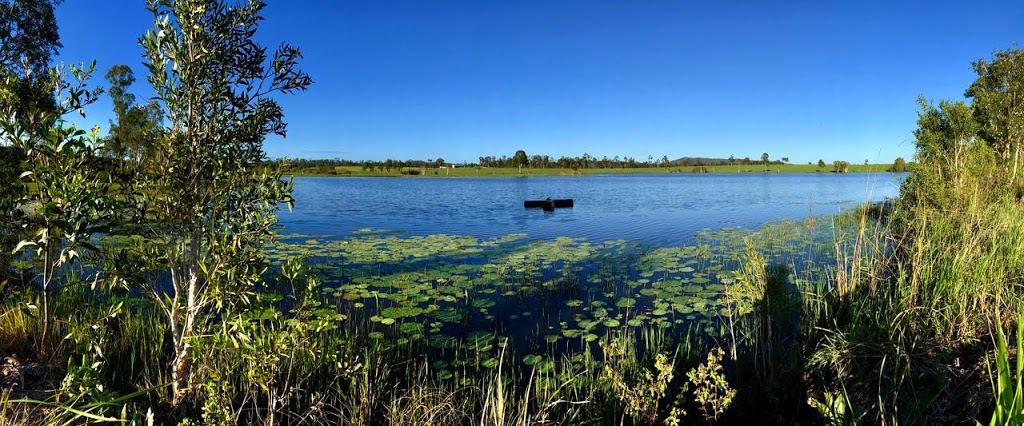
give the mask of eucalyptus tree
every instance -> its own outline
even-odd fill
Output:
[[[993,175],[998,151],[977,137],[981,130],[974,110],[975,106],[962,101],[941,101],[936,106],[920,96],[917,128],[913,133],[917,150],[915,156],[916,163],[915,172],[905,183],[902,194],[905,199],[916,199],[933,205],[949,207],[949,203],[963,199],[966,191],[973,193],[976,189],[990,187],[989,183],[1000,184],[999,180],[979,182],[978,179]],[[1009,183],[1009,179],[1003,179],[1001,183]]]
[[[61,47],[54,10],[61,0],[0,0],[0,66],[9,69],[19,69],[26,65],[31,72],[45,79],[51,56]]]
[[[6,96],[6,102],[15,102],[20,116],[28,116],[31,108],[36,111],[47,110],[50,116],[55,116],[59,108],[52,94],[48,70],[51,59],[61,46],[54,9],[62,0],[0,0],[0,70],[7,75],[3,78],[16,78],[10,83],[4,83],[5,91],[16,96]]]
[[[849,173],[849,163],[845,161],[838,160],[833,162],[834,172],[837,173]]]
[[[170,367],[174,405],[180,404],[192,385],[194,348],[203,344],[203,329],[213,314],[234,307],[244,307],[267,267],[263,247],[272,239],[278,203],[291,202],[290,183],[282,182],[279,172],[263,167],[263,144],[268,134],[285,135],[286,126],[282,109],[272,96],[304,90],[312,82],[309,76],[298,69],[299,49],[283,43],[272,55],[254,39],[265,3],[253,0],[240,4],[218,0],[149,0],[148,6],[155,18],[155,26],[140,39],[147,56],[148,77],[170,125],[154,148],[163,160],[163,167],[150,169],[142,195],[147,207],[147,220],[152,226],[170,276],[172,291],[164,295],[151,286],[150,293],[166,314],[173,341],[174,356]]]
[[[147,156],[152,153],[150,147],[155,144],[158,138],[162,119],[162,112],[159,106],[154,100],[142,105],[136,104],[134,95],[129,92],[129,87],[136,81],[131,68],[126,65],[113,65],[104,77],[111,84],[107,91],[113,103],[115,120],[111,120],[106,145],[107,153],[117,159],[122,160],[127,158],[135,165],[139,165],[145,160],[156,160]]]
[[[533,154],[535,155],[530,156],[529,165],[533,168],[544,168],[545,166],[544,157],[538,154]]]
[[[1024,51],[1018,48],[995,52],[991,61],[979,60],[972,64],[978,77],[965,92],[966,96],[973,99],[974,114],[980,126],[978,134],[999,154],[1003,169],[1009,173],[1007,181],[1012,185],[1016,184],[1024,150]]]
[[[528,165],[529,161],[526,152],[523,150],[517,150],[514,154],[512,158],[513,163],[518,167],[520,173],[523,166]]]

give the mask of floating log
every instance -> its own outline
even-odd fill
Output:
[[[543,200],[528,200],[524,201],[524,208],[542,208],[549,211],[555,208],[572,208],[574,204],[573,199],[551,199],[550,198]]]

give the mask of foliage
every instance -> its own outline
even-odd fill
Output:
[[[282,266],[280,283],[290,288],[291,300],[282,304],[278,292],[264,292],[257,295],[253,304],[243,311],[225,313],[226,321],[213,332],[212,338],[197,345],[199,360],[205,366],[202,383],[204,420],[207,424],[228,424],[255,422],[274,424],[282,420],[282,415],[292,411],[289,405],[301,396],[299,392],[321,382],[332,380],[348,380],[336,373],[334,377],[322,377],[332,369],[337,360],[330,346],[324,346],[345,316],[332,309],[325,309],[320,299],[320,278],[309,273],[300,259],[291,258]],[[278,306],[293,306],[286,313]]]
[[[736,390],[731,388],[725,377],[722,361],[725,353],[723,349],[719,347],[708,352],[706,363],[701,364],[687,373],[688,387],[692,387],[694,398],[705,420],[717,422],[720,416],[726,412],[736,395]]]
[[[1011,369],[1009,350],[1007,341],[1001,326],[997,326],[996,355],[996,374],[992,373],[991,365],[989,365],[989,376],[993,376],[992,385],[996,406],[989,425],[1014,425],[1024,423],[1024,355],[1020,352],[1024,347],[1024,314],[1017,316],[1016,345],[1016,368]]]
[[[749,352],[755,375],[769,395],[778,395],[781,387],[777,381],[787,372],[779,371],[780,367],[790,364],[789,360],[794,356],[792,337],[795,325],[792,320],[794,313],[799,307],[799,301],[788,287],[788,277],[790,272],[784,265],[769,265],[752,240],[748,237],[744,242],[746,249],[745,258],[736,284],[728,288],[728,294],[739,314],[747,313],[751,314],[739,330],[746,345],[743,349]]]
[[[113,101],[115,120],[111,120],[105,145],[107,155],[119,160],[130,159],[134,165],[141,165],[144,160],[159,165],[159,158],[150,158],[152,147],[158,143],[162,114],[159,105],[154,100],[142,106],[135,103],[135,96],[128,92],[128,88],[134,83],[135,78],[131,69],[125,65],[116,65],[111,67],[105,76],[111,87],[107,91]]]
[[[27,236],[15,246],[15,251],[31,248],[41,263],[39,285],[43,294],[44,322],[49,320],[48,295],[61,268],[74,262],[81,254],[80,250],[93,248],[89,241],[92,234],[106,230],[113,215],[115,202],[109,194],[112,181],[99,170],[97,159],[98,141],[96,128],[89,134],[72,126],[64,127],[62,117],[69,112],[76,111],[95,100],[99,92],[87,88],[86,81],[94,68],[70,67],[70,77],[61,69],[53,70],[48,87],[61,99],[60,109],[55,113],[30,109],[27,116],[18,117],[17,105],[7,104],[1,115],[6,118],[0,125],[6,142],[24,151],[28,170],[21,174],[22,178],[33,186],[33,191],[24,191],[16,206],[32,206],[32,211],[21,222]],[[49,327],[43,326],[44,342]],[[6,84],[17,84],[8,78]]]
[[[521,173],[522,167],[526,166],[530,163],[524,150],[517,150],[512,158],[512,162],[519,168]]]
[[[20,181],[20,176],[23,170],[24,152],[21,148],[14,146],[0,146],[0,294],[2,294],[11,277],[10,273],[12,253],[16,245],[20,240],[18,225],[23,213],[19,207],[18,202],[22,196],[23,187]]]
[[[838,160],[833,163],[833,173],[846,173],[850,171],[850,164],[845,161]]]
[[[271,240],[278,202],[290,201],[290,185],[280,181],[280,173],[260,168],[264,157],[262,145],[267,134],[285,135],[282,109],[271,95],[305,90],[311,79],[296,68],[301,52],[285,43],[271,57],[254,39],[264,3],[257,1],[236,5],[217,0],[194,1],[174,0],[149,3],[156,25],[140,40],[147,53],[148,78],[171,125],[153,149],[163,164],[144,173],[142,195],[155,236],[164,248],[173,291],[166,297],[151,287],[150,292],[168,316],[175,354],[172,369],[175,405],[185,397],[192,382],[192,349],[202,332],[208,313],[246,302],[264,270],[263,246]]]
[[[979,411],[988,404],[978,369],[985,359],[984,340],[993,333],[988,312],[1002,312],[996,323],[1006,323],[1021,310],[1020,276],[1024,276],[1024,215],[1014,174],[1017,150],[1014,139],[1015,104],[1009,101],[1024,75],[1013,73],[1016,51],[997,52],[991,64],[981,61],[974,65],[979,77],[967,92],[974,102],[941,101],[936,105],[921,97],[915,141],[917,151],[912,172],[901,188],[901,200],[872,218],[863,217],[852,257],[838,257],[832,286],[812,313],[816,317],[805,344],[808,369],[822,388],[813,405],[828,418],[879,423],[944,423],[970,421],[983,415]],[[1017,391],[1000,385],[998,399]],[[1013,396],[998,403],[1001,407],[1014,407]]]
[[[965,95],[973,100],[972,104],[976,126],[978,135],[999,155],[1002,170],[1008,175],[1003,178],[1011,188],[1018,187],[1018,176],[1024,150],[1024,51],[1017,47],[993,53],[991,62],[981,59],[971,64],[978,77],[966,91]]]
[[[5,83],[0,89],[0,100],[3,104],[14,106],[16,111],[23,115],[32,110],[47,110],[52,112],[57,109],[52,92],[48,86],[48,68],[52,56],[61,47],[53,8],[62,0],[0,0],[0,78],[15,78],[12,82]]]
[[[824,392],[821,396],[822,401],[812,398],[807,402],[817,410],[823,424],[836,425],[853,425],[860,424],[866,413],[862,412],[858,413],[853,412],[852,404],[848,394],[845,389],[839,392]]]
[[[628,415],[635,420],[653,423],[658,420],[658,403],[665,395],[673,376],[674,363],[664,353],[657,353],[650,369],[640,365],[632,348],[620,339],[612,339],[607,343],[602,342],[601,346],[604,352],[605,361],[601,376],[610,386],[614,394],[623,405],[624,415]]]
[[[978,128],[973,107],[961,101],[955,102],[943,101],[936,107],[923,98],[919,98],[918,128],[914,132],[917,149],[916,159],[919,166],[902,191],[907,202],[924,206],[943,208],[960,204],[959,200],[991,201],[986,199],[977,199],[983,192],[988,194],[994,176],[995,158],[990,148],[977,138]]]
[[[53,8],[63,0],[1,0],[0,5],[0,68],[11,70],[20,69],[23,63],[27,65],[28,70],[37,75],[45,75],[51,57],[61,47]]]
[[[896,173],[905,172],[907,171],[907,165],[905,160],[901,157],[897,157],[892,166],[891,171]]]

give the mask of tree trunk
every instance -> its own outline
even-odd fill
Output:
[[[190,384],[191,368],[191,353],[192,347],[184,339],[180,339],[180,344],[176,343],[175,348],[176,356],[172,363],[172,393],[173,391],[172,405],[176,407],[180,405],[188,393]]]
[[[172,276],[175,286],[175,303],[171,313],[172,321],[182,315],[182,321],[180,327],[174,335],[174,343],[175,357],[171,365],[173,399],[171,404],[177,407],[189,393],[192,382],[193,348],[190,341],[196,334],[197,318],[202,308],[199,291],[199,285],[202,278],[199,265],[201,233],[195,230],[191,233],[188,250],[186,254],[188,266],[185,277],[177,276]],[[186,288],[180,286],[182,277],[187,279]],[[180,302],[184,290],[184,307]]]
[[[1018,172],[1018,168],[1021,154],[1021,145],[1018,143],[1015,148],[1013,164],[1013,168],[1011,178],[1011,187],[1016,187],[1016,180]]]

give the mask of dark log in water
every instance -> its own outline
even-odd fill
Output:
[[[546,210],[552,210],[555,208],[572,208],[574,204],[573,199],[557,199],[553,200],[549,198],[544,200],[528,200],[524,201],[524,208],[542,208]]]

